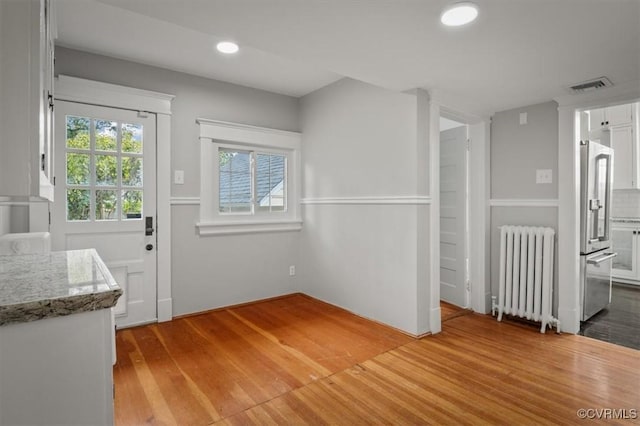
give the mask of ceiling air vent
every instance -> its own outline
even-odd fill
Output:
[[[606,77],[601,77],[587,81],[574,85],[569,88],[572,92],[577,93],[581,93],[588,92],[606,87],[609,87],[613,85],[610,80]]]

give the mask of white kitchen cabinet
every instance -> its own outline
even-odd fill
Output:
[[[623,189],[638,188],[638,175],[639,171],[638,150],[638,144],[634,134],[634,130],[632,126],[621,126],[617,127],[612,127],[609,132],[610,144],[614,151],[614,172],[613,189]]]
[[[53,84],[54,29],[49,0],[1,0],[0,5],[0,129],[0,196],[53,200]]]
[[[616,281],[620,281],[640,285],[640,223],[634,223],[630,224],[622,223],[613,223],[611,230],[612,250],[618,254],[613,260],[612,271],[612,278]]]
[[[114,425],[111,323],[110,308],[28,322],[0,326],[0,425]]]
[[[589,127],[590,131],[596,131],[609,128],[612,126],[625,126],[623,125],[631,126],[633,122],[633,104],[624,104],[615,106],[597,109],[589,111]]]

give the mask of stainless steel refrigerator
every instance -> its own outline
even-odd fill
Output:
[[[611,189],[613,176],[613,160],[614,154],[612,149],[592,141],[582,141],[580,149],[581,160],[580,213],[580,278],[581,320],[585,321],[607,306],[611,300],[611,271],[612,259],[617,255],[611,251],[610,224]]]

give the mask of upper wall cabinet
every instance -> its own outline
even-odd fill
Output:
[[[640,141],[638,137],[638,120],[637,113],[638,103],[597,109],[589,111],[589,131],[590,139],[598,141],[614,149],[614,172],[613,189],[640,189]]]
[[[4,196],[46,199],[53,202],[53,92],[54,28],[50,0],[0,0],[0,196]]]
[[[631,126],[633,122],[633,104],[626,104],[611,107],[596,109],[590,111],[589,127],[590,131],[594,131],[607,129],[613,126],[622,126],[624,125]]]

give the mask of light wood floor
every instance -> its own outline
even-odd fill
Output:
[[[497,323],[493,318],[475,314],[456,315],[443,322],[443,333],[416,340],[390,329],[302,295],[295,296],[117,332],[118,362],[114,370],[116,389],[116,421],[117,425],[159,424],[202,425],[215,423],[228,424],[569,424],[581,422],[575,412],[581,408],[640,409],[640,352],[579,336],[539,333],[537,328],[519,324]],[[631,419],[618,422],[627,425],[640,421]]]

